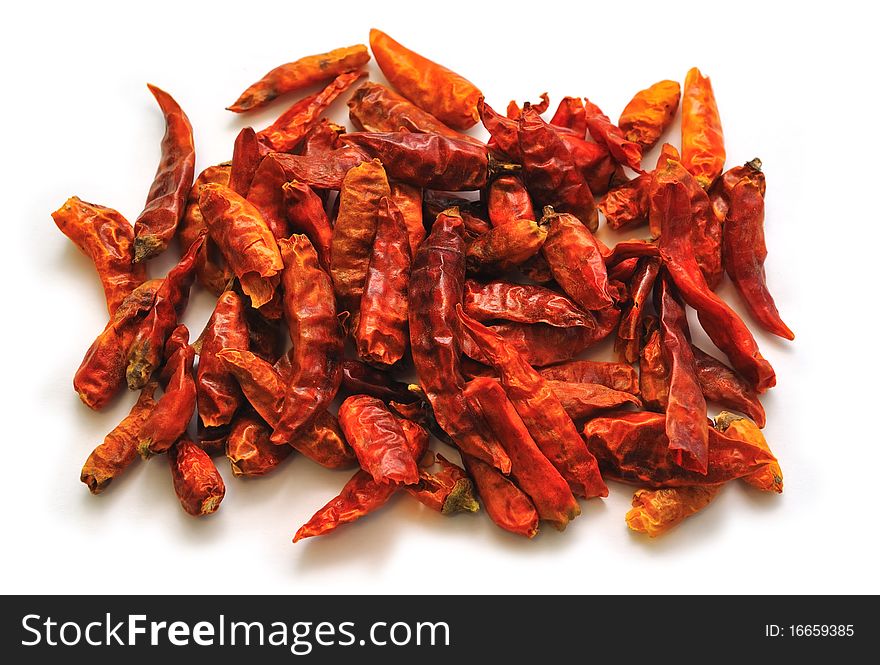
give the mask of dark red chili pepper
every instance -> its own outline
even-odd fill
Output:
[[[329,121],[325,118],[321,118],[318,122],[313,125],[305,134],[299,147],[298,154],[305,156],[325,155],[331,153],[339,147],[339,137],[346,132],[345,127]]]
[[[629,257],[618,262],[608,267],[608,272],[609,282],[614,281],[623,283],[628,282],[632,279],[639,264],[640,257]]]
[[[231,425],[225,425],[217,427],[204,427],[201,423],[197,423],[197,442],[199,446],[212,457],[225,454],[226,447]]]
[[[653,290],[654,284],[661,267],[661,260],[656,257],[647,257],[639,259],[638,267],[632,278],[630,293],[632,301],[624,310],[618,330],[615,342],[615,348],[621,361],[632,363],[638,361],[640,346],[640,332],[641,322],[644,312],[644,306]]]
[[[500,226],[509,222],[520,220],[536,220],[535,212],[527,190],[520,179],[514,176],[502,176],[492,181],[489,187],[488,198],[488,216],[493,226]]]
[[[225,494],[225,485],[216,467],[208,454],[190,440],[183,438],[169,450],[168,458],[175,492],[184,510],[191,515],[196,516],[209,515],[217,510]]]
[[[310,186],[297,181],[283,183],[282,190],[287,220],[294,233],[302,233],[309,237],[318,254],[322,267],[326,270],[330,270],[331,248],[333,231],[321,200]]]
[[[122,215],[113,209],[83,201],[77,197],[70,197],[52,216],[59,229],[93,262],[103,287],[109,313],[111,317],[122,302],[131,292],[146,280],[145,266],[132,262],[134,237],[132,226]]]
[[[391,199],[401,212],[407,231],[410,248],[410,255],[414,256],[426,233],[423,219],[422,202],[422,190],[414,186],[398,182],[390,182]]]
[[[270,152],[269,148],[262,144],[257,137],[256,132],[250,127],[244,127],[238,134],[234,143],[228,186],[243,198],[247,198],[253,180],[257,170],[266,155]]]
[[[669,143],[664,143],[655,170],[638,176],[634,179],[623,183],[608,192],[605,198],[598,206],[606,218],[606,223],[613,229],[638,226],[648,221],[650,208],[649,196],[654,174],[666,167],[667,160],[680,161],[679,151]],[[659,228],[651,226],[651,231],[654,238],[659,237],[660,232]]]
[[[696,363],[697,377],[703,394],[708,401],[716,402],[726,408],[730,408],[742,412],[754,421],[762,429],[766,423],[766,416],[764,410],[756,393],[752,388],[740,375],[720,361],[692,345],[692,349]]]
[[[544,378],[549,380],[597,384],[603,385],[614,390],[627,392],[635,395],[639,395],[638,374],[629,364],[614,362],[605,362],[585,360],[576,360],[546,367],[538,371]]]
[[[482,123],[491,136],[489,144],[490,149],[516,162],[521,163],[522,155],[519,145],[519,131],[517,119],[508,118],[499,114],[480,97],[477,107]]]
[[[148,87],[158,103],[166,121],[166,131],[162,141],[162,156],[144,208],[134,224],[134,262],[141,262],[163,252],[170,242],[184,213],[188,193],[193,183],[195,163],[195,153],[192,127],[186,115],[174,99],[167,93],[149,83]]]
[[[368,160],[362,150],[349,146],[343,146],[329,153],[314,155],[293,155],[281,153],[271,153],[264,159],[270,159],[278,162],[284,170],[289,181],[297,180],[317,189],[340,190],[345,176],[351,169]]]
[[[582,422],[596,416],[601,412],[619,408],[629,404],[641,407],[642,403],[639,398],[628,392],[615,390],[600,384],[551,380],[547,379],[547,383],[551,390],[558,399],[571,419],[576,422]]]
[[[649,150],[659,141],[660,137],[673,121],[678,107],[681,94],[681,87],[677,81],[663,80],[652,85],[647,89],[639,91],[625,107],[618,122],[618,126],[623,133],[625,139],[639,145],[643,153]]]
[[[627,166],[637,172],[642,172],[640,164],[642,156],[642,150],[640,145],[627,139],[622,130],[614,125],[598,106],[597,106],[584,97],[584,104],[587,127],[592,138],[598,143],[607,147],[613,157],[621,164]]]
[[[519,271],[527,278],[533,282],[540,285],[552,285],[554,279],[548,263],[542,253],[538,253],[519,267]]]
[[[574,302],[557,292],[543,287],[499,281],[495,281],[484,284],[468,279],[465,283],[464,308],[466,313],[481,322],[500,319],[525,323],[542,323],[559,327],[579,326],[584,327],[595,327],[596,323],[592,315],[580,309]]]
[[[567,96],[561,100],[553,117],[550,121],[552,125],[569,129],[582,137],[586,135],[587,130],[586,113],[583,102],[581,98]]]
[[[459,512],[478,512],[479,504],[474,496],[474,484],[462,468],[452,463],[441,455],[437,453],[436,462],[441,468],[437,471],[428,471],[424,466],[419,469],[419,483],[415,486],[407,486],[406,491],[424,505],[444,515],[450,515]],[[432,459],[435,454],[431,453]]]
[[[261,311],[250,307],[245,309],[245,315],[249,339],[248,348],[258,356],[271,363],[275,362],[283,355],[286,342],[286,336],[277,322],[266,317]]]
[[[242,414],[237,417],[233,423],[226,441],[226,456],[230,462],[233,475],[249,477],[263,476],[275,469],[293,451],[293,447],[273,445],[269,440],[271,428],[259,418],[248,414]]]
[[[486,275],[499,275],[505,273],[522,264],[540,251],[547,237],[547,229],[530,220],[520,219],[491,229],[471,242],[467,249],[467,268],[470,272]]]
[[[264,159],[255,173],[247,195],[246,200],[257,208],[266,224],[276,239],[285,238],[291,234],[291,226],[288,219],[288,211],[284,194],[283,186],[288,182],[284,170],[277,161]]]
[[[419,400],[418,395],[407,389],[407,384],[396,381],[388,373],[374,369],[356,360],[346,360],[342,361],[342,389],[351,394],[366,394],[387,401],[394,401],[403,404],[410,404]]]
[[[431,190],[423,190],[423,211],[430,220],[434,220],[439,215],[452,208],[457,208],[464,226],[464,238],[469,239],[477,238],[488,232],[491,228],[486,211],[479,202],[448,196],[443,196]]]
[[[687,170],[694,175],[701,187],[707,190],[722,172],[726,157],[722,127],[710,79],[703,76],[697,68],[693,68],[686,74],[682,102],[681,136],[682,140],[682,163]]]
[[[644,330],[643,335],[644,339],[639,359],[639,377],[641,397],[646,409],[661,412],[665,412],[668,401],[669,385],[669,373],[664,361],[659,327],[659,323],[655,317],[645,318],[643,325]]]
[[[518,535],[532,538],[537,534],[539,526],[539,515],[531,499],[508,478],[490,465],[476,458],[462,454],[462,460],[477,488],[483,505],[487,513],[494,523],[503,529]]]

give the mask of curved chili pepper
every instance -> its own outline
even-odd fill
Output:
[[[254,416],[244,414],[237,417],[233,423],[226,442],[226,456],[230,462],[233,475],[237,477],[241,476],[250,477],[263,476],[275,469],[285,459],[293,452],[293,448],[288,446],[276,446],[269,441],[271,430],[262,420]]]
[[[583,101],[585,110],[587,127],[592,138],[598,143],[606,147],[617,162],[630,168],[637,172],[642,173],[640,164],[642,156],[642,150],[640,145],[627,139],[621,129],[614,125],[601,109],[584,97]]]
[[[287,443],[333,400],[341,382],[341,367],[343,340],[336,316],[336,309],[330,277],[321,269],[314,249],[305,235],[293,235],[290,240],[280,240],[279,245],[285,266],[282,275],[284,313],[293,347],[291,361],[293,372],[271,440],[277,444]]]
[[[258,81],[250,85],[227,110],[240,113],[260,108],[281,95],[305,88],[361,67],[369,61],[370,56],[366,46],[359,44],[353,46],[338,48],[326,53],[303,57],[298,60],[278,66],[266,74]]]
[[[566,412],[573,421],[585,421],[604,411],[608,411],[631,404],[637,407],[642,407],[641,399],[631,393],[612,389],[600,384],[593,383],[562,381],[547,379],[547,385],[559,400]]]
[[[677,81],[662,80],[638,92],[626,106],[621,114],[617,125],[623,133],[625,139],[640,146],[643,153],[654,147],[663,133],[673,121],[681,98],[681,87]]]
[[[595,459],[577,435],[577,430],[558,399],[549,387],[546,380],[515,350],[510,348],[502,337],[466,315],[459,304],[455,307],[459,320],[498,372],[506,393],[523,420],[538,446],[569,484],[575,494],[587,498],[598,496],[607,496],[607,489],[599,473]]]
[[[392,366],[404,356],[408,342],[408,317],[407,296],[412,260],[406,226],[401,212],[391,199],[383,197],[379,203],[377,230],[374,238],[372,252],[360,302],[359,320],[354,336],[358,357],[363,361],[382,366]]]
[[[476,458],[462,454],[462,460],[477,489],[484,508],[494,523],[506,531],[532,539],[538,533],[539,523],[539,515],[531,499],[508,478],[490,465]]]
[[[283,187],[287,182],[286,173],[277,161],[263,159],[255,172],[249,190],[244,198],[258,210],[270,231],[276,239],[285,238],[291,234],[291,226],[288,219],[288,211],[284,194]]]
[[[491,224],[495,227],[518,220],[536,220],[535,212],[527,190],[520,179],[514,176],[502,176],[492,181],[489,187],[488,198],[488,214]]]
[[[278,162],[283,168],[288,180],[297,180],[317,189],[340,190],[345,176],[353,168],[368,160],[364,153],[360,149],[349,146],[343,146],[329,153],[308,156],[279,153],[270,153],[265,159],[270,159]]]
[[[651,490],[640,489],[635,492],[632,501],[632,508],[626,515],[626,522],[631,530],[644,533],[651,538],[661,535],[692,515],[700,511],[710,503],[720,490],[720,485],[714,486],[670,487]]]
[[[632,302],[625,310],[619,326],[615,343],[615,348],[621,360],[630,363],[636,362],[639,356],[640,342],[640,326],[644,312],[644,306],[653,288],[661,266],[661,260],[656,257],[646,257],[640,259],[637,269],[633,276],[630,288]]]
[[[346,132],[346,128],[330,121],[325,118],[321,118],[306,132],[298,149],[298,154],[305,156],[325,155],[334,151],[339,147],[339,137]]]
[[[715,402],[725,407],[740,411],[753,420],[760,428],[766,424],[766,415],[757,395],[750,385],[738,374],[723,363],[691,344],[695,360],[698,380],[703,394],[708,401]]]
[[[256,134],[258,141],[267,148],[275,152],[293,152],[300,144],[305,136],[319,121],[321,116],[337,97],[346,91],[358,80],[367,74],[362,71],[348,71],[340,74],[322,90],[297,101],[278,117],[274,123]]]
[[[465,394],[469,404],[483,416],[511,459],[510,475],[522,491],[529,496],[540,518],[549,521],[559,530],[564,530],[568,523],[582,512],[566,481],[540,449],[502,387],[496,380],[488,378],[475,378],[466,385]]]
[[[409,286],[409,322],[412,357],[420,385],[430,403],[440,428],[452,438],[460,450],[485,460],[505,473],[511,468],[508,456],[466,404],[462,394],[464,384],[460,364],[462,339],[455,318],[455,307],[462,301],[465,269],[465,254],[461,218],[453,209],[438,216],[428,236],[415,254]]]
[[[190,289],[195,277],[195,261],[205,237],[201,235],[199,240],[192,244],[176,266],[171,269],[156,291],[152,306],[140,324],[130,344],[125,350],[127,357],[126,379],[130,389],[138,389],[144,386],[154,371],[162,365],[163,350],[170,335],[177,326],[179,316],[185,308],[189,299]]]
[[[554,115],[550,121],[551,125],[562,127],[573,131],[582,137],[586,135],[587,130],[586,113],[582,98],[566,96],[560,102]]]
[[[474,487],[473,483],[464,470],[440,455],[436,454],[436,463],[440,465],[440,470],[435,472],[429,471],[424,468],[419,468],[419,483],[415,486],[406,486],[406,491],[424,505],[444,515],[450,515],[459,512],[478,512],[479,504],[474,496]]]
[[[660,215],[663,231],[660,242],[660,249],[666,268],[687,304],[694,308],[705,331],[716,346],[727,355],[734,367],[761,392],[775,385],[775,374],[771,366],[760,353],[753,337],[741,319],[717,296],[710,290],[693,256],[691,240],[691,208],[687,188],[680,183],[670,182],[651,194],[651,215]]]
[[[468,315],[481,322],[500,319],[525,323],[542,323],[559,327],[595,327],[596,323],[592,315],[580,309],[574,302],[555,291],[538,286],[526,285],[500,281],[495,281],[484,284],[468,279],[465,283],[464,302],[464,310]]]
[[[278,274],[284,268],[274,235],[256,207],[227,187],[219,184],[209,183],[201,188],[199,205],[208,227],[211,236],[239,280],[245,294],[249,296],[254,307],[259,308],[271,300],[278,282]]]
[[[192,374],[195,352],[189,344],[189,333],[185,325],[181,325],[176,327],[169,337],[165,351],[166,363],[162,371],[165,391],[138,432],[138,452],[146,459],[152,455],[164,453],[185,433],[196,407],[196,389]]]
[[[166,121],[166,131],[162,141],[162,156],[144,208],[134,224],[134,263],[144,261],[164,251],[173,237],[185,210],[187,196],[193,183],[195,163],[195,153],[192,127],[186,115],[174,99],[167,93],[148,83],[148,87],[158,103]]]
[[[418,396],[407,389],[407,384],[396,381],[388,373],[374,369],[359,361],[345,359],[342,363],[343,376],[342,381],[342,389],[351,394],[365,394],[387,401],[394,401],[401,404],[410,404],[419,400]]]
[[[698,68],[693,68],[686,74],[682,102],[681,141],[682,164],[693,175],[702,188],[708,189],[722,172],[726,157],[722,127],[710,79],[703,76]]]
[[[772,456],[770,449],[762,433],[756,424],[749,419],[740,417],[728,412],[721,412],[715,418],[715,428],[729,438],[753,444],[764,450]],[[780,466],[774,456],[774,461],[762,467],[757,471],[742,478],[744,482],[762,491],[783,493],[783,474]]]
[[[610,478],[653,488],[704,485],[715,485],[752,474],[762,467],[775,461],[773,456],[755,444],[734,439],[709,427],[709,454],[706,474],[685,470],[674,461],[665,433],[665,415],[648,412],[628,412],[593,419],[584,426],[583,435],[589,449],[598,459],[603,472]]]
[[[380,201],[391,194],[384,167],[377,159],[362,164],[352,169],[346,174],[339,197],[339,211],[333,231],[331,249],[331,273],[335,293],[339,298],[341,307],[350,311],[356,311],[362,297],[364,284],[369,266],[372,244],[376,234]]]
[[[566,293],[585,310],[599,310],[610,306],[613,302],[608,287],[607,272],[601,249],[592,233],[573,215],[546,210],[541,223],[549,225],[547,237],[542,250],[555,279]]]
[[[270,152],[269,148],[260,142],[255,131],[250,126],[241,129],[234,142],[228,186],[239,195],[246,198],[257,170],[266,155]]]
[[[448,69],[406,48],[378,29],[370,29],[370,47],[378,65],[388,81],[405,97],[453,129],[465,130],[473,126],[479,119],[476,108],[477,102],[481,95],[480,91],[469,81]]]
[[[585,360],[576,360],[542,368],[538,371],[545,379],[578,383],[600,384],[617,391],[623,391],[635,395],[639,395],[638,374],[629,364],[614,362],[605,362]]]
[[[154,394],[158,386],[157,382],[150,382],[144,387],[130,412],[104,439],[91,453],[82,468],[80,480],[87,485],[92,494],[99,494],[133,462],[137,456],[137,434],[155,406]]]
[[[406,227],[410,249],[410,256],[414,256],[419,246],[424,239],[426,234],[423,218],[423,197],[421,188],[399,182],[390,182],[391,199],[400,211]]]
[[[131,225],[122,215],[113,209],[83,201],[77,197],[70,197],[52,216],[57,226],[93,263],[103,286],[108,310],[111,317],[122,302],[131,292],[146,280],[146,271],[144,265],[132,263],[134,235]]]
[[[203,233],[207,233],[207,226],[198,204],[201,187],[208,183],[217,183],[228,186],[231,168],[229,163],[207,167],[196,179],[190,191],[185,212],[178,227],[178,237],[182,250],[186,251]],[[232,270],[226,265],[218,248],[210,237],[206,237],[203,244],[196,257],[196,279],[209,291],[218,296],[225,290],[234,276]]]
[[[242,400],[241,392],[235,378],[230,375],[223,362],[217,357],[217,353],[226,347],[245,350],[249,349],[249,334],[245,319],[245,307],[238,295],[231,291],[225,291],[219,298],[214,310],[198,343],[199,364],[196,379],[197,399],[199,416],[203,424],[208,427],[216,427],[230,423]]]
[[[305,234],[310,240],[318,253],[322,267],[326,270],[330,270],[331,248],[333,231],[321,200],[310,186],[297,181],[283,183],[282,191],[287,221],[293,232]]]
[[[187,513],[196,517],[213,513],[217,510],[225,494],[225,485],[216,467],[208,454],[190,440],[184,438],[177,442],[169,451],[168,457],[174,489],[183,508]]]
[[[755,158],[741,166],[736,166],[726,171],[717,179],[709,190],[710,201],[714,212],[722,226],[726,219],[730,203],[730,196],[735,186],[745,179],[751,179],[760,189],[761,197],[766,194],[766,180],[761,177],[754,177],[756,173],[761,171],[762,163],[759,158]]]
[[[540,251],[547,237],[547,229],[530,220],[520,219],[493,228],[470,243],[467,248],[467,270],[478,274],[499,275],[509,271],[525,262]]]

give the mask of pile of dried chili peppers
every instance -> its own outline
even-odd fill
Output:
[[[332,102],[361,82],[370,54],[361,44],[279,66],[243,92],[229,110],[244,113],[307,86],[326,86],[292,104],[269,128],[240,130],[230,160],[195,175],[193,127],[169,94],[150,85],[167,124],[158,171],[134,226],[117,211],[72,197],[52,215],[57,225],[94,263],[106,293],[109,319],[74,375],[74,388],[88,408],[101,409],[126,386],[140,394],[130,413],[87,458],[80,479],[98,495],[136,459],[165,454],[181,506],[193,516],[216,512],[226,490],[213,458],[226,454],[234,476],[262,476],[296,453],[330,469],[357,469],[334,497],[297,531],[294,540],[324,534],[375,511],[399,491],[446,515],[480,508],[503,529],[532,538],[542,520],[561,530],[582,511],[578,500],[607,496],[607,479],[638,485],[626,523],[654,537],[708,505],[724,483],[739,479],[762,491],[782,492],[782,473],[761,432],[766,420],[758,395],[775,385],[775,375],[742,319],[713,292],[727,273],[755,322],[773,334],[793,340],[766,287],[763,227],[765,181],[759,160],[726,170],[721,123],[709,79],[692,68],[683,85],[665,80],[635,94],[615,125],[592,100],[566,96],[547,122],[549,98],[496,112],[472,83],[373,29],[371,51],[391,87],[363,81],[347,101],[355,133],[322,117]],[[179,321],[194,282],[217,295],[216,308],[196,341]],[[601,214],[611,229],[648,227],[651,236],[606,246],[595,235]],[[150,279],[147,263],[177,238],[183,256],[164,278]],[[642,163],[677,115],[681,100],[681,149],[665,143],[653,168]],[[689,306],[729,365],[692,344],[687,317]],[[615,362],[582,361],[580,354],[606,338],[614,338]],[[429,450],[429,433],[458,449],[459,463]],[[487,144],[463,132],[480,122],[489,132]],[[730,410],[708,418],[708,402]]]

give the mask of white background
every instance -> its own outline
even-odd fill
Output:
[[[402,593],[878,592],[877,553],[877,325],[877,105],[875,21],[856,9],[866,3],[689,3],[433,3],[423,9],[418,3],[152,2],[146,3],[15,3],[4,8],[2,184],[2,409],[2,592]],[[180,510],[163,457],[137,464],[103,496],[92,497],[77,477],[86,455],[127,412],[135,396],[126,394],[101,414],[83,407],[70,384],[83,353],[106,320],[102,290],[90,264],[55,227],[49,215],[71,194],[116,208],[133,221],[140,211],[158,161],[163,122],[145,82],[168,89],[187,111],[196,132],[197,169],[230,158],[233,138],[245,122],[261,128],[286,106],[284,102],[244,119],[223,110],[243,88],[276,64],[366,39],[373,25],[473,80],[497,109],[547,90],[554,104],[565,94],[590,96],[614,119],[634,92],[662,78],[681,79],[694,64],[711,76],[721,112],[730,166],[759,155],[767,173],[768,280],[784,318],[798,336],[793,344],[756,332],[761,348],[778,372],[779,385],[766,396],[766,435],[785,471],[785,495],[767,497],[740,485],[729,486],[709,509],[655,542],[629,532],[623,520],[633,490],[616,484],[608,500],[592,500],[563,535],[548,529],[530,542],[498,530],[485,515],[444,518],[403,497],[369,518],[327,537],[290,544],[292,535],[351,475],[322,469],[303,458],[292,459],[266,480],[240,481],[222,465],[228,493],[218,514],[197,521]],[[196,337],[210,313],[213,298],[195,290],[185,320]],[[339,122],[347,117],[343,101],[330,114]],[[167,269],[169,257],[150,265],[156,275]],[[743,310],[728,284],[721,294]]]

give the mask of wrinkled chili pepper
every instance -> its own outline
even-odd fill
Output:
[[[448,196],[442,196],[431,190],[423,190],[423,210],[430,220],[434,220],[439,215],[452,208],[457,208],[464,227],[464,237],[469,240],[482,236],[491,229],[486,212],[480,202]]]
[[[305,234],[310,240],[318,253],[322,267],[326,270],[330,270],[332,236],[333,231],[321,200],[310,186],[297,181],[283,183],[282,190],[287,221],[293,232]]]
[[[661,169],[665,168],[668,160],[680,161],[680,156],[677,148],[668,143],[664,143],[654,171],[642,174],[633,179],[622,184],[609,191],[599,206],[606,218],[606,223],[613,229],[637,226],[649,221],[650,203],[649,196],[654,174]],[[654,238],[659,237],[660,233],[659,227],[652,226],[651,231]]]
[[[414,256],[426,234],[423,217],[422,190],[418,187],[394,181],[390,183],[391,199],[400,211],[406,227],[410,249],[410,256]]]
[[[650,257],[640,258],[638,267],[632,279],[630,288],[632,303],[624,310],[618,330],[615,342],[615,348],[621,361],[632,363],[638,361],[640,346],[640,328],[645,304],[652,291],[661,266],[660,258]]]
[[[408,320],[407,293],[412,261],[406,225],[401,212],[390,198],[383,197],[379,203],[377,227],[359,309],[359,320],[354,336],[358,356],[362,361],[381,366],[391,366],[398,362],[406,351],[408,340]]]
[[[507,394],[538,446],[569,484],[575,495],[584,497],[607,496],[607,489],[598,470],[596,461],[577,435],[577,430],[558,399],[553,393],[546,381],[518,352],[507,345],[502,337],[466,315],[460,304],[455,307],[459,320],[498,372]]]
[[[708,189],[723,170],[726,157],[722,127],[710,79],[703,76],[698,68],[693,68],[686,73],[682,101],[681,142],[682,165],[694,176],[702,188]]]
[[[461,218],[453,209],[438,216],[429,235],[415,254],[409,286],[409,324],[412,355],[419,383],[431,406],[440,428],[450,436],[461,451],[485,460],[505,473],[510,470],[509,458],[500,445],[487,431],[487,427],[467,408],[462,392],[465,384],[460,365],[462,337],[455,319],[455,307],[462,301],[464,284],[465,254]]]
[[[582,137],[586,135],[587,130],[586,113],[582,98],[566,96],[560,102],[554,115],[550,121],[551,125],[562,127],[573,131]]]
[[[554,279],[548,263],[542,253],[538,253],[519,267],[519,270],[525,277],[539,285],[551,285]]]
[[[665,433],[665,415],[648,412],[626,412],[593,419],[586,424],[583,431],[584,438],[590,450],[598,459],[604,474],[613,479],[654,488],[719,484],[754,473],[763,466],[775,462],[775,458],[756,444],[737,440],[709,427],[709,446],[708,469],[706,474],[685,470],[674,461]]]
[[[681,87],[677,81],[662,80],[638,92],[626,106],[621,114],[617,125],[623,133],[625,139],[640,146],[643,153],[651,149],[659,140],[664,131],[669,127],[675,117],[681,96]]]
[[[522,264],[540,251],[547,237],[547,229],[530,220],[520,219],[493,228],[470,243],[467,248],[467,269],[472,273],[491,275],[500,275]]]
[[[681,183],[670,182],[651,194],[651,216],[660,215],[663,231],[660,241],[660,250],[666,268],[687,304],[694,308],[705,331],[716,346],[727,355],[734,367],[761,392],[775,385],[775,374],[771,366],[761,355],[753,337],[741,319],[719,298],[709,288],[693,256],[690,225],[692,214],[687,189]]]
[[[762,177],[755,178],[755,172],[762,170],[762,163],[759,158],[755,158],[741,166],[735,166],[724,172],[714,183],[709,191],[709,195],[713,210],[719,221],[723,224],[726,219],[730,203],[730,196],[735,186],[745,179],[751,179],[759,186],[762,198],[766,192],[766,180]]]
[[[245,199],[257,209],[275,239],[289,237],[291,230],[287,215],[287,208],[283,188],[287,181],[283,168],[274,160],[262,160],[254,176]]]
[[[642,150],[640,145],[627,139],[621,129],[614,125],[598,106],[583,98],[587,126],[590,136],[598,143],[605,146],[610,152],[614,159],[622,165],[627,166],[637,172],[642,172],[640,164],[642,156]]]
[[[277,161],[282,167],[289,181],[297,180],[317,189],[339,190],[342,186],[343,180],[348,171],[362,163],[368,160],[362,150],[349,146],[343,146],[329,153],[306,156],[281,153],[271,153],[265,158]]]
[[[209,428],[229,424],[242,401],[242,396],[237,381],[229,373],[225,365],[215,354],[225,348],[249,350],[249,334],[245,318],[245,308],[240,298],[233,291],[225,291],[219,298],[205,329],[200,338],[198,351],[199,359],[196,381],[198,412],[202,423]]]
[[[280,417],[272,436],[273,443],[283,444],[289,441],[332,401],[340,387],[343,339],[336,316],[336,309],[330,277],[321,269],[314,249],[305,235],[293,235],[291,239],[278,241],[285,266],[282,275],[284,313],[293,347],[291,362],[293,370],[281,409]]]
[[[609,281],[617,281],[622,283],[629,282],[632,278],[639,264],[640,257],[629,257],[618,262],[608,267],[608,275]]]
[[[228,186],[239,195],[246,198],[248,194],[257,170],[264,158],[269,153],[269,148],[260,142],[255,131],[250,126],[241,129],[234,142]]]
[[[483,125],[491,136],[488,146],[491,151],[502,155],[518,163],[522,163],[522,154],[519,144],[519,114],[516,119],[506,117],[498,113],[480,97],[477,106],[478,112]]]
[[[226,441],[226,456],[230,462],[233,475],[250,477],[263,476],[275,469],[294,449],[289,446],[276,446],[269,441],[271,430],[260,418],[246,414],[242,414],[235,419]]]
[[[660,313],[660,327],[662,351],[664,364],[668,369],[669,388],[666,409],[666,433],[673,459],[685,469],[705,474],[708,463],[708,428],[706,416],[706,402],[699,385],[694,357],[691,347],[685,310],[667,276],[663,274],[659,278],[656,291],[658,302],[654,305]]]
[[[652,538],[663,534],[687,518],[705,508],[714,498],[720,490],[720,486],[695,486],[691,487],[669,487],[651,490],[640,489],[635,492],[632,501],[632,508],[626,515],[626,522],[631,530],[644,533]]]
[[[643,325],[643,342],[639,359],[639,372],[640,392],[645,408],[654,411],[665,412],[668,400],[669,384],[668,370],[664,361],[663,356],[659,323],[655,317],[645,318]]]
[[[403,404],[408,404],[418,401],[418,396],[407,389],[407,384],[394,380],[389,373],[374,369],[359,361],[346,359],[342,363],[343,376],[342,381],[342,389],[351,394],[366,394],[387,401],[393,401]]]
[[[539,515],[531,500],[514,482],[490,465],[476,458],[462,454],[462,460],[477,489],[484,508],[494,523],[506,531],[532,539],[538,533],[539,523]]]
[[[184,510],[191,515],[196,517],[213,513],[217,510],[225,494],[225,485],[216,467],[208,454],[190,440],[183,438],[169,450],[168,457],[175,492]]]
[[[440,455],[436,454],[436,462],[441,468],[435,472],[420,468],[419,473],[419,483],[415,486],[408,486],[405,490],[424,505],[444,515],[450,515],[459,512],[478,512],[479,504],[474,496],[474,487],[473,483],[464,470]]]
[[[481,322],[500,319],[525,323],[544,323],[552,326],[563,327],[579,326],[584,327],[595,327],[596,323],[592,315],[580,309],[574,302],[557,292],[543,287],[519,284],[502,281],[495,281],[484,284],[468,279],[465,283],[464,302],[464,310],[468,315]]]
[[[161,147],[162,155],[154,180],[149,191],[144,209],[136,220],[134,228],[134,259],[136,263],[146,260],[164,251],[173,237],[185,210],[187,196],[193,183],[195,163],[195,153],[192,127],[186,115],[174,99],[167,93],[155,86],[147,85],[159,105],[166,122],[166,128]]]
[[[520,179],[515,176],[502,176],[492,181],[489,187],[488,198],[488,215],[492,225],[496,227],[511,222],[519,220],[536,220],[535,212],[527,190]]]
[[[515,120],[519,118],[523,108],[531,108],[539,114],[542,114],[548,110],[550,102],[548,94],[545,92],[539,96],[541,100],[539,103],[524,102],[522,107],[514,100],[510,101],[507,108],[507,117]]]
[[[566,481],[539,448],[522,419],[498,382],[488,378],[476,378],[468,383],[465,392],[468,403],[484,417],[512,460],[510,474],[521,490],[529,496],[540,518],[549,521],[559,530],[563,530],[569,522],[580,514],[581,510]]]
[[[749,419],[740,417],[728,412],[720,412],[715,419],[715,428],[730,438],[754,444],[772,455],[766,440],[757,425]],[[752,474],[742,477],[743,481],[762,491],[783,492],[783,477],[781,469],[774,457],[774,461],[762,467]]]
[[[339,210],[333,230],[331,249],[331,274],[335,292],[342,308],[355,312],[361,300],[370,260],[372,244],[375,237],[381,199],[390,195],[390,189],[384,168],[377,159],[352,168],[345,177],[339,197]]]
[[[167,342],[165,352],[166,362],[161,375],[165,391],[138,432],[138,451],[145,459],[152,455],[164,453],[185,433],[196,407],[196,389],[192,374],[195,352],[189,344],[189,333],[185,325],[180,325],[174,329]]]
[[[638,374],[629,364],[616,362],[607,362],[584,360],[576,360],[546,367],[538,371],[545,379],[578,383],[589,383],[603,385],[614,390],[627,392],[635,395],[639,395]]]
[[[419,478],[419,471],[398,418],[390,412],[381,400],[364,395],[356,395],[347,398],[340,407],[338,416],[340,425],[347,440],[354,450],[362,469],[366,470],[377,483],[394,483],[411,485],[417,483]]]
[[[190,289],[195,277],[195,260],[206,236],[201,236],[198,240],[192,244],[176,266],[171,269],[156,291],[152,307],[139,325],[130,345],[126,348],[127,358],[126,379],[130,389],[142,388],[155,370],[161,366],[163,358],[163,350],[167,340],[177,325],[179,315],[186,307],[189,297]]]
[[[764,427],[766,420],[765,412],[755,391],[740,375],[720,361],[692,345],[692,349],[696,363],[697,377],[702,391],[706,399],[717,403],[727,408],[734,409],[743,413],[753,420],[760,427]]]
[[[256,82],[250,85],[227,110],[239,113],[257,109],[284,94],[299,90],[362,67],[369,61],[370,56],[366,46],[359,44],[353,46],[338,48],[326,53],[303,57],[296,61],[281,65],[273,69]]]
[[[553,393],[559,400],[566,412],[573,421],[584,421],[597,415],[601,412],[616,409],[629,404],[640,408],[642,404],[638,397],[628,392],[615,390],[600,384],[592,383],[562,381],[547,379],[547,383]]]
[[[346,132],[346,128],[330,121],[325,118],[321,118],[304,135],[297,153],[304,156],[325,155],[334,151],[339,147],[339,137]]]
[[[245,309],[245,315],[249,339],[248,348],[258,356],[269,362],[276,362],[283,355],[286,339],[283,330],[277,325],[277,321],[272,320],[263,315],[261,311],[250,307]]]
[[[300,144],[305,136],[319,122],[320,117],[332,103],[366,73],[358,71],[340,73],[333,81],[322,90],[297,101],[278,117],[274,123],[257,133],[256,137],[263,146],[275,152],[293,152]]]
[[[137,456],[137,434],[155,406],[154,394],[158,386],[158,382],[150,382],[142,390],[130,412],[104,439],[91,453],[82,468],[80,480],[87,485],[92,494],[99,494],[131,464]]]
[[[479,119],[476,108],[477,102],[481,95],[480,91],[469,81],[448,69],[406,48],[381,31],[372,28],[370,32],[370,46],[377,63],[388,81],[405,97],[453,129],[465,130],[473,126]]]
[[[555,279],[566,293],[585,310],[599,310],[610,306],[613,302],[608,289],[607,272],[601,249],[591,231],[574,216],[545,209],[542,225],[549,225],[549,230],[542,251],[549,265]]]
[[[244,293],[250,297],[254,307],[258,308],[271,301],[283,265],[275,237],[257,208],[230,189],[219,184],[207,183],[201,190],[199,204],[211,237],[218,246],[226,261],[240,281]]]
[[[52,216],[57,226],[93,263],[103,286],[108,310],[111,317],[125,298],[146,280],[145,266],[132,262],[134,237],[132,226],[121,214],[110,208],[86,202],[76,197],[70,197]]]

